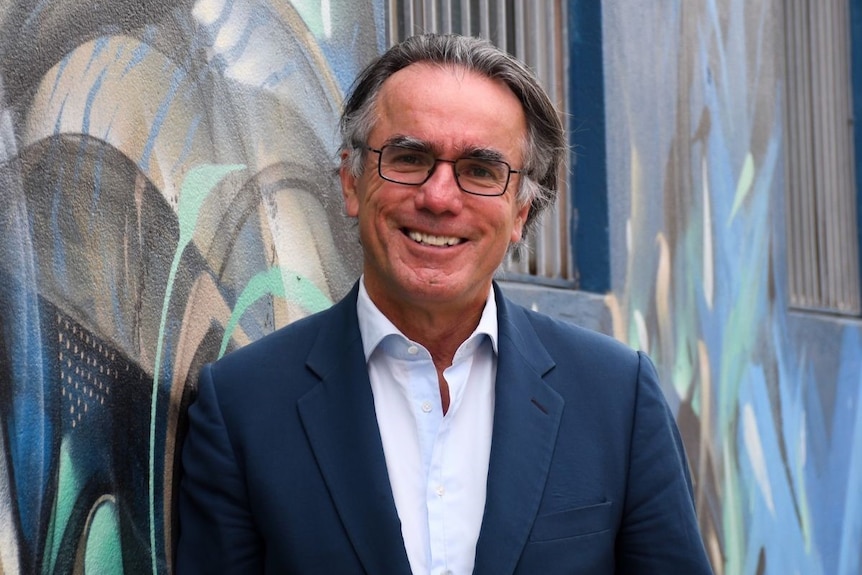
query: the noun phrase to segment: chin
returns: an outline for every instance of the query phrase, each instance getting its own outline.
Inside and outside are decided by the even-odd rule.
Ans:
[[[409,293],[423,297],[428,300],[438,300],[442,303],[449,302],[471,295],[478,290],[481,282],[457,279],[450,276],[442,277],[438,277],[427,279],[417,279],[405,286]]]

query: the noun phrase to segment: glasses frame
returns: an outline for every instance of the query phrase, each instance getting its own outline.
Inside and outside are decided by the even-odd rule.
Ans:
[[[420,186],[427,182],[436,170],[438,163],[445,163],[453,165],[453,172],[456,183],[461,191],[468,194],[483,197],[498,197],[504,195],[508,189],[508,185],[511,179],[511,174],[519,174],[524,173],[523,169],[519,170],[513,169],[509,163],[502,160],[490,160],[504,165],[507,169],[506,180],[500,192],[491,194],[477,192],[468,190],[464,188],[460,181],[459,175],[455,167],[456,163],[461,160],[470,159],[469,157],[459,158],[452,160],[443,159],[434,157],[434,163],[421,182],[403,182],[384,175],[382,171],[382,156],[385,149],[391,147],[395,147],[409,149],[397,144],[387,144],[378,149],[365,144],[364,149],[378,154],[377,165],[377,171],[380,178],[387,181],[401,185]]]

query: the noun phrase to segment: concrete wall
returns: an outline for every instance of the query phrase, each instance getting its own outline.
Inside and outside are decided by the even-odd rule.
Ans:
[[[359,271],[359,255],[351,225],[341,217],[340,195],[333,174],[337,109],[354,73],[384,45],[382,2],[239,0],[6,2],[0,12],[0,507],[0,572],[165,572],[172,552],[171,506],[183,409],[200,364],[328,304],[345,292]],[[654,355],[688,447],[705,538],[718,573],[856,575],[862,571],[862,332],[861,323],[787,312],[785,263],[781,3],[777,0],[608,0],[603,3],[613,290],[602,296],[507,285],[509,292],[527,305],[604,330]]]

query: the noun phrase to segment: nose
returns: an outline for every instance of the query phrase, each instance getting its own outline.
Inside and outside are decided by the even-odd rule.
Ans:
[[[463,204],[463,194],[460,189],[455,174],[455,162],[450,160],[437,159],[431,171],[429,178],[419,187],[419,191],[415,196],[416,208],[425,209],[437,214],[446,212],[459,213]]]

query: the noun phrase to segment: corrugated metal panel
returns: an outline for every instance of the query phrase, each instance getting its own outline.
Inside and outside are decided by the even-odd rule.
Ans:
[[[564,117],[566,107],[565,80],[566,66],[565,37],[565,3],[561,0],[389,0],[389,39],[394,43],[414,33],[427,32],[456,33],[478,35],[505,49],[529,65],[536,73]],[[568,190],[565,188],[567,179],[563,173],[556,206],[544,215],[540,230],[529,241],[530,255],[521,262],[508,261],[505,266],[507,272],[557,280],[573,281],[574,277],[571,260]]]
[[[862,310],[860,303],[859,250],[856,215],[857,195],[853,138],[849,17],[847,0],[787,0],[785,7],[787,77],[787,248],[791,307],[858,316]]]

